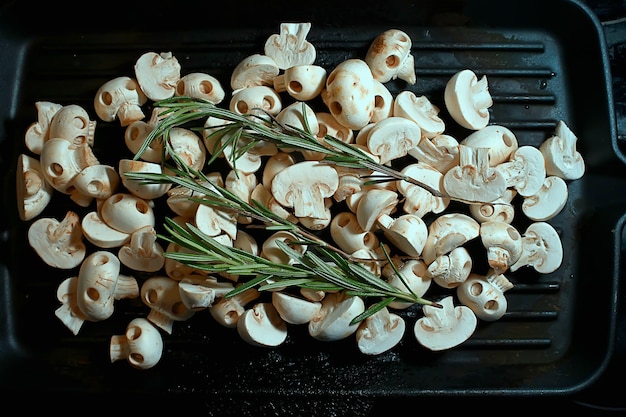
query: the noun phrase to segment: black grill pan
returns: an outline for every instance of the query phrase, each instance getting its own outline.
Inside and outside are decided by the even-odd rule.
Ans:
[[[33,7],[23,2],[7,2],[0,11],[0,165],[3,179],[0,225],[0,390],[9,393],[32,392],[58,394],[147,396],[193,398],[226,416],[228,408],[218,404],[273,402],[276,411],[287,404],[326,398],[358,399],[496,396],[543,396],[575,393],[592,383],[605,368],[612,354],[620,263],[620,243],[626,199],[621,195],[626,184],[625,156],[617,143],[609,72],[602,28],[584,3],[575,1],[415,1],[394,0],[367,7],[349,2],[229,2],[218,12],[208,2],[184,9],[182,5],[108,2],[91,15],[84,8],[46,4],[37,6],[38,24],[31,24]],[[568,206],[550,222],[558,231],[564,246],[564,262],[557,272],[541,276],[527,268],[509,276],[516,286],[507,292],[508,313],[495,323],[481,323],[472,338],[457,348],[435,354],[418,346],[409,329],[403,341],[393,351],[371,358],[359,353],[353,339],[329,343],[313,341],[304,328],[292,328],[287,343],[273,350],[247,346],[232,330],[220,327],[205,313],[174,325],[173,335],[164,338],[163,360],[151,370],[137,371],[123,362],[109,363],[108,342],[112,334],[122,334],[129,319],[148,313],[139,300],[118,302],[114,316],[104,322],[86,323],[76,337],[55,317],[57,285],[72,272],[51,270],[32,252],[25,237],[29,224],[18,220],[15,197],[16,156],[25,151],[23,139],[26,127],[36,119],[35,101],[79,104],[93,113],[93,96],[100,85],[115,76],[133,74],[133,63],[145,51],[172,52],[182,64],[183,72],[201,71],[211,73],[227,87],[231,71],[245,56],[262,51],[265,39],[287,21],[313,23],[307,39],[317,47],[317,64],[330,68],[349,57],[363,57],[371,41],[382,31],[396,26],[411,35],[418,82],[410,88],[443,106],[443,88],[447,79],[460,69],[469,68],[488,77],[493,100],[491,122],[513,129],[521,144],[538,145],[553,133],[558,121],[565,120],[579,138],[578,146],[588,166],[584,178],[570,183]],[[98,122],[95,150],[102,162],[113,162],[124,145],[119,124]],[[58,195],[45,213],[60,219],[71,204]],[[394,94],[408,86],[399,79],[388,84]],[[404,312],[410,329],[420,310]],[[450,133],[460,138],[467,133],[449,124]]]

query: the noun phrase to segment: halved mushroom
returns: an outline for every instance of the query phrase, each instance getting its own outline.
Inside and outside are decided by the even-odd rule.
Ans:
[[[205,164],[207,151],[202,138],[192,130],[181,127],[172,127],[169,132],[169,140],[172,151],[190,167],[196,170],[202,170]]]
[[[59,192],[70,195],[74,192],[73,182],[77,175],[84,169],[90,166],[100,164],[90,145],[86,143],[79,145],[73,144],[67,140],[60,138],[51,138],[44,143],[40,158],[41,170],[47,182]]]
[[[96,113],[99,118],[106,122],[112,122],[117,119],[121,126],[125,127],[134,122],[142,120],[145,116],[141,106],[147,102],[147,98],[136,79],[126,76],[120,76],[107,81],[99,87],[95,95],[93,104]]]
[[[123,264],[132,270],[146,272],[155,272],[161,269],[164,265],[164,250],[158,242],[155,229],[151,226],[143,226],[132,233],[128,242],[121,246],[118,252],[118,257]]]
[[[202,99],[214,104],[219,104],[225,99],[225,92],[219,80],[215,77],[209,74],[201,72],[193,72],[184,75],[177,82],[174,96],[185,96]]]
[[[53,267],[63,269],[71,269],[79,265],[84,259],[86,255],[86,247],[83,240],[83,235],[78,214],[72,211],[67,211],[61,222],[54,218],[41,218],[33,222],[29,228],[28,233],[29,244],[46,264]]]
[[[525,197],[521,206],[523,213],[530,219],[534,221],[545,221],[551,219],[561,212],[567,202],[569,193],[567,183],[561,177],[553,176],[546,177],[542,186],[536,193]]]
[[[404,197],[403,210],[407,213],[415,215],[423,218],[426,214],[431,213],[439,214],[447,208],[451,199],[435,196],[432,192],[421,186],[409,181],[401,180],[396,181],[398,192]],[[444,194],[443,184],[444,174],[439,171],[428,164],[423,162],[407,164],[401,171],[402,174],[440,193]]]
[[[96,121],[90,119],[90,116],[86,109],[79,105],[75,104],[70,104],[64,106],[55,113],[50,122],[48,130],[49,138],[62,138],[78,146],[82,145],[86,143],[90,146],[94,145]]]
[[[539,149],[533,146],[528,145],[519,147],[513,151],[508,161],[497,165],[495,169],[499,171],[504,175],[507,187],[513,188],[523,197],[529,196],[537,193],[542,186],[546,177],[545,161],[543,156]]]
[[[152,323],[170,335],[173,329],[174,322],[180,322],[190,319],[196,312],[188,308],[183,302],[181,298],[177,281],[165,276],[157,275],[153,275],[143,282],[140,293],[142,302],[151,309],[146,318]]]
[[[417,146],[409,150],[408,154],[417,160],[434,168],[443,174],[459,163],[459,142],[452,136],[445,134],[441,134],[431,138],[422,138]]]
[[[389,284],[403,292],[409,292],[421,298],[427,292],[431,285],[432,280],[428,274],[427,267],[424,261],[420,259],[410,259],[406,261],[395,260],[393,260],[395,268],[388,263],[383,267],[382,274],[386,279]],[[392,301],[388,306],[394,309],[405,309],[415,305],[415,303],[402,301]]]
[[[333,240],[341,249],[348,253],[352,253],[361,249],[374,249],[378,246],[379,240],[374,231],[362,229],[358,222],[356,215],[349,211],[343,211],[334,215],[330,224],[330,233]]]
[[[268,302],[260,302],[255,304],[252,308],[246,310],[241,316],[237,322],[237,331],[243,340],[254,346],[273,347],[280,345],[286,340],[288,332],[286,323],[281,317],[272,303]]]
[[[487,126],[490,118],[489,108],[493,105],[493,100],[489,92],[487,79],[485,75],[479,79],[475,73],[469,69],[464,69],[453,75],[446,84],[444,95],[445,105],[452,118],[460,125],[465,128],[473,130],[477,130]]]
[[[143,146],[148,136],[155,128],[157,123],[161,121],[165,117],[162,108],[156,107],[152,111],[151,116],[147,121],[141,120],[134,121],[127,126],[124,132],[125,145],[134,155],[138,155],[141,160],[157,163],[163,162],[164,151],[162,141],[160,140],[153,140],[149,145],[140,155],[139,152]]]
[[[324,88],[326,80],[326,69],[318,65],[309,64],[311,65],[297,65],[285,69],[284,73],[276,76],[273,80],[273,87],[278,93],[286,92],[294,99],[302,102],[311,100],[318,96]]]
[[[567,125],[564,121],[559,121],[556,127],[554,135],[544,141],[539,148],[544,157],[546,164],[546,171],[547,175],[562,177],[565,180],[575,180],[581,178],[585,171],[585,162],[577,148],[577,137]]]
[[[86,167],[82,170],[76,176],[73,181],[73,185],[79,193],[87,198],[92,199],[103,200],[109,197],[114,193],[118,191],[120,182],[120,176],[113,166],[102,164],[97,164]]]
[[[284,321],[291,324],[306,324],[318,314],[321,308],[321,302],[309,300],[284,291],[273,291],[271,296],[272,303]]]
[[[494,167],[509,160],[514,151],[518,149],[519,145],[516,135],[509,129],[500,125],[489,125],[473,132],[461,141],[460,145],[476,148],[485,148],[489,150],[488,154],[489,166]]]
[[[125,174],[134,172],[145,173],[156,173],[160,174],[163,172],[162,165],[157,163],[123,158],[118,162],[118,172],[122,182],[128,191],[140,198],[147,200],[152,200],[165,195],[172,185],[171,183],[154,183],[130,178]]]
[[[371,69],[373,75],[376,80],[383,83],[399,78],[410,84],[415,84],[416,80],[416,75],[414,65],[414,58],[411,53],[412,43],[411,39],[407,33],[399,29],[393,28],[385,31],[378,35],[369,46],[365,56],[365,60]]]
[[[266,55],[260,54],[252,54],[239,62],[236,66],[231,74],[230,85],[233,91],[244,88],[262,85],[269,86],[273,86],[273,79],[280,74],[280,69],[274,59]]]
[[[417,146],[421,139],[421,131],[419,126],[414,122],[408,119],[397,116],[392,116],[375,123],[367,133],[367,147],[370,153],[379,157],[379,162],[383,164],[407,155],[409,150]]]
[[[224,297],[213,303],[208,309],[212,317],[220,324],[225,327],[232,328],[237,328],[237,322],[244,313],[248,304],[260,297],[259,291],[256,288],[252,287],[231,297]]]
[[[357,296],[351,296],[343,292],[327,294],[322,301],[322,306],[319,312],[308,324],[308,329],[310,336],[317,340],[326,341],[335,341],[343,339],[355,333],[359,327],[359,323],[351,324],[352,320],[365,311],[365,307],[363,299]]]
[[[150,321],[142,317],[138,317],[129,322],[123,335],[113,335],[110,340],[109,353],[111,363],[121,360],[125,360],[134,368],[142,370],[153,368],[160,361],[163,351],[163,340],[159,331]]]
[[[176,85],[181,77],[181,65],[175,56],[170,52],[164,52],[160,53],[152,52],[146,52],[139,57],[134,65],[135,77],[146,97],[155,102],[173,97],[176,90]]]
[[[480,226],[478,222],[468,215],[461,213],[447,213],[436,218],[429,226],[429,231],[427,240],[422,253],[423,260],[429,265],[438,257],[449,253],[454,249],[466,243],[479,236],[480,230]]]
[[[126,243],[130,238],[130,233],[123,232],[113,228],[107,224],[100,216],[98,211],[94,210],[84,215],[81,222],[83,234],[87,240],[97,247],[104,249],[118,247]]]
[[[38,216],[48,205],[52,198],[55,189],[48,183],[43,174],[39,160],[25,154],[20,154],[17,161],[16,176],[17,204],[19,216],[21,220],[28,221]]]
[[[279,69],[285,70],[296,65],[310,65],[314,63],[316,58],[316,51],[315,46],[306,40],[311,27],[311,22],[303,22],[301,23],[280,23],[280,34],[273,34],[269,36],[264,45],[264,53],[275,61]]]
[[[220,281],[216,278],[211,276],[206,276],[194,273],[183,277],[178,282],[180,296],[182,301],[188,309],[195,311],[199,311],[211,307],[215,300],[221,299],[227,294],[234,289],[233,283]]]
[[[229,106],[230,110],[241,115],[250,116],[257,118],[277,115],[282,109],[282,100],[279,94],[271,87],[262,85],[245,88],[235,91],[230,99]]]
[[[453,289],[465,281],[471,273],[473,264],[473,260],[468,250],[464,246],[459,246],[451,251],[447,254],[437,257],[428,267],[427,274],[436,284],[444,288]]]
[[[519,260],[523,250],[522,243],[522,237],[515,227],[505,222],[491,221],[480,223],[480,237],[483,244],[487,251],[487,261],[489,265],[494,271],[495,274],[502,274],[509,269],[509,267]]]
[[[517,190],[508,187],[503,196],[491,202],[469,205],[469,211],[473,218],[474,218],[481,223],[487,221],[498,221],[511,224],[515,215],[515,208],[512,203],[513,198],[517,195]]]
[[[412,90],[404,90],[397,94],[393,106],[393,112],[394,116],[403,117],[413,121],[420,127],[422,136],[430,139],[442,134],[445,129],[445,122],[439,116],[440,111],[438,107],[432,104],[430,100],[425,96],[417,96]]]
[[[298,218],[307,217],[323,219],[328,217],[325,199],[332,197],[338,186],[338,175],[336,170],[331,166],[315,161],[302,161],[285,168],[278,172],[271,181],[271,193],[278,202],[284,206],[293,209],[293,214]]]
[[[520,257],[509,269],[513,272],[525,266],[533,267],[539,273],[547,274],[556,271],[561,265],[563,258],[563,246],[559,235],[552,225],[546,222],[533,222],[525,231],[523,235],[523,251]]]
[[[443,187],[448,195],[452,197],[474,202],[491,202],[503,196],[507,188],[506,180],[503,174],[489,165],[489,148],[476,148],[464,145],[459,145],[459,166],[452,168],[444,174],[443,183]]]
[[[378,227],[378,220],[381,216],[393,213],[399,201],[397,193],[391,190],[380,188],[372,188],[367,191],[359,200],[356,210],[356,216],[359,226],[366,232]]]
[[[107,225],[121,232],[130,234],[139,229],[145,226],[155,227],[155,215],[151,206],[144,200],[132,194],[124,192],[114,193],[101,204],[99,212],[102,219]]]
[[[414,334],[417,341],[426,348],[433,351],[439,351],[449,349],[457,346],[468,340],[472,335],[477,327],[478,321],[477,317],[469,307],[462,305],[454,306],[453,296],[446,296],[438,302],[442,307],[426,305],[423,308],[424,316],[417,320],[414,326]]]
[[[38,101],[34,103],[37,110],[37,120],[29,125],[25,134],[25,144],[28,149],[36,155],[40,155],[44,144],[49,139],[49,128],[51,120],[58,110],[62,108],[63,105],[47,101]]]
[[[385,236],[394,246],[408,256],[416,257],[420,256],[426,242],[428,233],[426,224],[422,218],[414,214],[407,213],[394,218],[388,215],[384,214],[377,218],[377,224],[382,229]]]
[[[356,333],[357,347],[363,353],[369,355],[378,355],[390,350],[394,347],[401,341],[405,331],[406,325],[404,319],[400,316],[391,312],[385,307],[368,317],[360,323]]]

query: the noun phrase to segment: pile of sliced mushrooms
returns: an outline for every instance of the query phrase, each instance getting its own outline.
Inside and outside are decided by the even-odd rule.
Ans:
[[[445,291],[437,306],[424,305],[412,329],[414,340],[433,352],[453,348],[470,338],[480,321],[496,321],[507,312],[506,291],[514,286],[506,273],[529,267],[544,275],[559,269],[563,255],[560,237],[548,221],[559,214],[568,199],[568,182],[581,178],[586,166],[576,147],[577,137],[562,120],[539,147],[519,145],[514,132],[503,126],[489,124],[492,101],[486,77],[464,68],[450,78],[445,88],[445,106],[453,121],[439,118],[440,108],[425,96],[417,96],[409,87],[417,82],[409,35],[399,29],[388,29],[375,38],[363,59],[351,58],[330,69],[316,65],[316,48],[306,39],[312,23],[283,23],[267,40],[263,52],[245,58],[232,70],[229,110],[244,115],[265,112],[285,124],[303,128],[303,108],[310,128],[322,140],[328,134],[358,147],[384,165],[400,158],[410,158],[402,172],[450,198],[435,196],[425,188],[400,180],[369,185],[352,170],[319,162],[324,156],[304,151],[287,152],[269,144],[247,150],[229,172],[208,172],[211,179],[250,202],[253,198],[281,216],[314,231],[327,230],[335,245],[365,262],[380,278],[423,297],[434,284]],[[173,326],[205,310],[221,325],[234,329],[241,338],[254,346],[275,347],[286,341],[290,326],[307,326],[312,338],[331,342],[353,336],[360,352],[375,356],[393,349],[405,336],[406,324],[399,311],[414,304],[396,301],[356,325],[349,322],[365,310],[366,299],[337,292],[275,290],[266,295],[253,288],[231,298],[223,297],[237,285],[238,277],[210,275],[164,257],[164,253],[184,250],[173,244],[163,247],[157,237],[156,207],[170,208],[167,214],[183,224],[190,223],[222,242],[284,264],[291,261],[275,244],[291,237],[282,231],[261,242],[246,227],[252,220],[227,214],[189,199],[194,193],[182,187],[131,181],[125,172],[162,172],[162,151],[150,148],[137,159],[121,159],[118,166],[102,165],[93,150],[97,123],[82,106],[43,101],[35,103],[39,116],[25,132],[26,152],[18,156],[17,197],[20,219],[31,224],[27,233],[31,247],[47,265],[69,271],[56,293],[60,305],[54,313],[75,336],[85,321],[98,322],[112,317],[117,300],[140,297],[149,313],[131,320],[124,335],[111,335],[110,362],[124,360],[137,369],[150,369],[161,360],[164,337],[172,334]],[[136,60],[134,77],[124,75],[106,82],[95,93],[94,110],[101,122],[121,124],[127,149],[135,154],[160,118],[159,109],[145,115],[146,104],[178,96],[198,97],[219,105],[228,98],[220,81],[206,72],[182,74],[182,67],[172,52],[146,52]],[[174,149],[190,166],[203,171],[213,146],[207,134],[224,121],[208,118],[204,135],[181,127],[172,128],[170,140]],[[59,219],[43,215],[54,193],[63,193],[82,209],[93,209],[81,218],[74,210]],[[489,267],[488,273],[478,273],[466,244],[475,239],[482,241]],[[446,133],[446,123],[455,123],[472,132],[460,141]],[[380,260],[380,241],[394,249],[396,268]],[[385,84],[395,79],[408,86],[394,97]],[[475,202],[464,211],[447,209],[453,199]],[[513,226],[513,217],[522,215],[531,221],[524,231]],[[326,108],[308,106],[320,96]],[[141,280],[122,270],[141,272]],[[235,149],[224,147],[225,160]]]

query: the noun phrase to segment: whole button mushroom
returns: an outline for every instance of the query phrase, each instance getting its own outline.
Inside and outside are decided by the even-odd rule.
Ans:
[[[94,98],[94,108],[97,115],[100,119],[106,122],[112,122],[117,119],[122,127],[128,126],[134,122],[142,120],[145,116],[141,107],[147,102],[147,98],[136,79],[126,76],[121,76],[112,79],[106,82],[99,87]]]
[[[416,84],[416,75],[414,65],[414,58],[411,53],[412,43],[411,39],[407,33],[399,29],[394,28],[385,31],[378,35],[371,44],[368,49],[365,56],[365,61],[371,69],[374,79],[382,83],[399,78],[410,84]]]
[[[155,366],[161,360],[163,349],[163,341],[160,333],[156,327],[145,318],[140,317],[132,320],[128,323],[125,333],[122,335],[113,335],[110,340],[109,352],[111,363],[121,360],[126,360],[134,368],[142,370],[149,369]]]
[[[331,71],[326,80],[326,85],[321,94],[322,100],[330,112],[340,124],[350,129],[359,130],[369,124],[376,108],[374,81],[370,68],[365,61],[356,58],[352,58],[341,62]]]
[[[490,118],[489,108],[493,105],[493,100],[489,92],[487,79],[485,75],[479,79],[475,73],[469,69],[465,69],[458,72],[451,77],[447,83],[444,92],[444,99],[447,110],[453,119],[462,127],[473,130],[477,130],[487,126]]]

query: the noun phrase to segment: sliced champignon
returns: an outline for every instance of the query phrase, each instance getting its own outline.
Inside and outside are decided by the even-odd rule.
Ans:
[[[441,287],[449,289],[455,288],[466,280],[469,276],[472,270],[473,260],[468,250],[464,246],[459,246],[448,253],[448,254],[437,257],[428,267],[427,274],[435,283]]]
[[[273,59],[276,63],[279,69],[284,70],[297,65],[310,65],[314,63],[317,55],[315,47],[306,38],[311,28],[311,22],[303,22],[299,23],[280,23],[280,33],[270,35],[266,41],[264,47],[264,51],[265,55]]]
[[[508,223],[495,221],[488,221],[480,224],[480,237],[483,245],[487,251],[487,262],[497,275],[502,274],[508,270],[511,265],[518,261],[522,253],[523,248],[522,243],[522,236],[515,227]]]
[[[404,335],[406,326],[405,321],[402,317],[397,314],[391,312],[385,307],[378,311],[361,322],[356,332],[357,347],[363,353],[367,355],[378,355],[390,350],[398,344],[402,339]]]
[[[125,128],[124,135],[125,144],[129,150],[141,160],[157,163],[163,162],[163,154],[164,156],[163,144],[161,140],[154,140],[141,153],[139,152],[142,148],[149,134],[155,129],[156,125],[162,118],[162,108],[156,107],[152,109],[151,117],[147,121],[141,120],[135,121],[131,123]]]
[[[380,33],[373,41],[368,48],[365,56],[365,60],[369,66],[375,79],[381,83],[385,83],[398,78],[403,80],[410,84],[416,84],[416,75],[414,65],[414,58],[411,53],[412,43],[411,39],[407,33],[399,29],[393,28]]]
[[[517,148],[510,156],[509,161],[496,165],[495,169],[499,171],[504,175],[507,187],[516,189],[517,193],[524,197],[536,194],[542,186],[546,177],[545,161],[543,156],[539,149],[533,146],[528,145]]]
[[[94,245],[102,249],[119,247],[125,244],[130,238],[130,233],[123,232],[115,229],[106,224],[97,211],[94,210],[84,215],[81,221],[81,225],[83,234],[88,241]]]
[[[426,348],[433,351],[441,351],[455,347],[463,343],[471,337],[477,327],[478,321],[477,317],[469,307],[462,305],[454,306],[453,296],[447,296],[438,302],[441,307],[427,305],[423,307],[424,316],[417,320],[414,326],[414,334],[417,341]]]
[[[440,110],[437,106],[433,105],[429,99],[425,96],[417,96],[412,90],[405,90],[398,93],[393,104],[393,116],[402,117],[413,121],[420,127],[422,136],[431,139],[444,133],[445,128],[445,123],[439,115]]]
[[[370,153],[379,157],[379,163],[384,164],[407,155],[409,151],[417,146],[421,140],[421,130],[419,126],[411,120],[397,116],[392,116],[377,122],[372,126],[367,135],[367,147]]]
[[[64,106],[55,113],[50,122],[48,133],[50,138],[62,138],[78,146],[85,144],[92,146],[94,145],[96,121],[90,119],[90,116],[86,109],[79,105],[75,104],[70,104]]]
[[[452,197],[474,202],[488,203],[502,197],[507,189],[506,180],[503,174],[489,165],[489,148],[476,148],[459,144],[459,165],[446,172],[443,179],[443,187],[448,195]]]
[[[509,160],[514,151],[518,149],[519,145],[516,135],[509,129],[503,126],[497,125],[489,125],[473,132],[461,141],[460,145],[476,148],[488,148],[489,167],[494,167]]]
[[[408,256],[416,257],[420,256],[425,244],[428,234],[427,225],[421,217],[413,214],[404,214],[394,218],[388,215],[384,214],[377,218],[377,224],[383,231],[384,236],[398,249]]]
[[[24,139],[26,147],[32,152],[37,155],[40,155],[44,144],[49,138],[49,128],[51,120],[58,110],[60,110],[63,106],[59,104],[47,101],[38,101],[34,103],[38,114],[37,121],[30,124],[26,130]]]
[[[237,322],[237,331],[241,338],[248,343],[254,346],[265,347],[275,347],[280,345],[286,340],[288,332],[287,324],[281,317],[272,303],[268,302],[259,302],[244,312]]]
[[[221,209],[217,206],[213,206],[208,204],[200,204],[197,208],[194,218],[195,226],[201,231],[209,236],[214,237],[225,233],[232,240],[236,239],[238,229],[237,224],[237,215],[231,211]]]
[[[478,222],[468,215],[461,213],[447,213],[436,218],[428,227],[428,236],[422,254],[423,260],[429,265],[438,257],[449,253],[454,249],[478,237],[480,232],[480,226]]]
[[[565,180],[556,176],[547,176],[542,186],[536,193],[525,197],[521,205],[522,211],[528,218],[534,221],[545,221],[551,219],[561,212],[567,202],[569,193],[567,184]]]
[[[513,284],[506,277],[491,270],[485,276],[474,273],[470,274],[467,280],[456,288],[456,293],[460,302],[471,309],[478,319],[485,321],[494,321],[499,319],[507,312],[508,303],[504,293],[509,289],[513,288]]]
[[[232,94],[229,104],[229,108],[231,111],[241,115],[255,117],[255,118],[271,116],[276,116],[283,108],[281,96],[272,87],[262,85],[244,88],[236,91]]]
[[[102,121],[111,122],[118,120],[121,126],[125,127],[134,122],[142,120],[145,116],[142,106],[147,102],[147,98],[136,79],[126,76],[120,76],[107,81],[99,87],[95,95],[93,104],[96,114]]]
[[[109,347],[109,354],[111,363],[122,360],[126,360],[133,368],[141,370],[150,369],[157,365],[161,359],[163,351],[163,340],[161,335],[157,328],[148,320],[142,317],[138,317],[133,319],[129,322],[123,335],[113,335],[110,340]]]
[[[251,287],[231,297],[224,297],[215,302],[209,307],[209,311],[212,317],[221,325],[228,328],[237,328],[237,322],[244,313],[248,304],[260,297],[259,291],[255,288]]]
[[[481,223],[487,221],[498,221],[511,224],[515,216],[515,208],[512,203],[512,201],[517,194],[516,190],[509,188],[508,187],[503,196],[497,199],[492,202],[469,205],[469,211],[473,218],[474,218]]]
[[[228,293],[234,289],[233,283],[220,281],[216,278],[211,276],[205,276],[198,274],[190,274],[179,280],[179,291],[181,299],[187,308],[194,311],[198,311],[206,309],[212,306],[215,301],[221,299]]]
[[[463,69],[452,76],[446,84],[444,92],[444,99],[446,107],[452,118],[462,127],[473,130],[477,130],[487,126],[490,118],[489,108],[493,105],[493,100],[489,91],[487,77],[484,76],[479,79],[475,73],[469,69]]]
[[[121,232],[131,234],[135,231],[145,226],[155,227],[155,214],[152,207],[144,200],[130,193],[124,192],[120,192],[114,194],[102,202],[99,212],[102,219],[108,226]]]
[[[209,74],[201,72],[192,72],[181,77],[176,84],[175,96],[184,96],[202,99],[214,104],[220,104],[224,99],[226,94],[219,80],[215,77]]]
[[[118,164],[118,172],[122,183],[128,191],[140,198],[147,200],[153,200],[166,194],[173,184],[169,183],[157,183],[147,182],[140,180],[131,178],[125,173],[155,173],[159,174],[163,173],[162,165],[157,163],[132,159],[122,158]]]
[[[87,318],[81,311],[77,303],[77,294],[78,276],[72,276],[65,279],[58,285],[56,295],[58,300],[61,304],[55,311],[55,316],[75,335],[77,335],[82,327]]]
[[[395,269],[388,263],[383,268],[382,274],[386,279],[389,284],[403,292],[409,292],[421,298],[427,292],[431,285],[431,279],[427,272],[427,267],[424,261],[420,259],[410,259],[405,261],[394,261]],[[394,309],[407,309],[416,303],[401,301],[392,301],[388,306]]]
[[[29,244],[46,264],[53,267],[63,269],[71,269],[81,264],[86,256],[86,247],[83,240],[83,235],[79,215],[75,212],[71,211],[67,211],[63,219],[59,221],[53,218],[41,218],[33,222],[29,228],[28,233]]]
[[[306,299],[284,291],[272,291],[271,301],[281,317],[286,322],[292,324],[306,324],[318,314],[321,308],[321,302]]]
[[[155,272],[160,270],[164,265],[165,258],[163,249],[157,240],[156,230],[151,226],[143,226],[133,232],[130,236],[130,240],[119,248],[118,257],[123,265],[135,271],[148,272]]]
[[[44,145],[40,157],[40,163],[42,172],[47,182],[56,190],[62,193],[70,195],[74,190],[73,182],[77,175],[84,169],[90,166],[100,164],[89,144],[76,145],[62,138],[50,138]]]
[[[115,168],[109,165],[101,164],[96,164],[85,168],[74,178],[73,185],[80,194],[91,199],[103,200],[109,197],[114,193],[118,191],[120,182],[120,177]]]
[[[537,272],[545,274],[551,273],[557,270],[561,265],[563,258],[563,246],[559,235],[552,225],[546,222],[534,222],[528,226],[523,235],[523,251],[519,259],[509,269],[513,272],[525,266],[533,267]]]
[[[329,226],[331,237],[335,244],[347,253],[352,253],[361,249],[374,249],[379,246],[379,240],[374,231],[369,230],[365,230],[360,226],[356,216],[352,211],[343,211],[334,215]]]
[[[408,154],[417,160],[434,168],[443,174],[459,163],[459,142],[452,136],[445,134],[440,134],[431,139],[427,138],[422,138],[417,146],[408,151]]]
[[[77,305],[87,320],[96,322],[108,319],[114,313],[114,300],[138,298],[139,294],[139,287],[137,281],[134,277],[121,274],[121,263],[114,253],[104,250],[98,250],[87,256],[81,264],[78,276],[77,291]]]
[[[187,320],[194,316],[195,311],[188,308],[183,302],[181,298],[177,281],[165,276],[153,275],[144,281],[141,287],[141,300],[150,310],[146,318],[152,323],[164,331],[168,334],[172,333],[174,322],[179,322]]]
[[[164,52],[160,53],[152,52],[146,52],[139,57],[134,66],[135,77],[139,85],[147,98],[155,102],[173,97],[176,91],[176,86],[181,77],[181,66],[177,58],[170,52]]]
[[[348,295],[344,292],[328,293],[322,301],[322,306],[319,312],[308,324],[308,329],[310,336],[317,340],[326,341],[337,341],[348,337],[356,332],[359,326],[359,323],[352,323],[352,320],[365,311],[365,307],[363,299],[357,296]]]
[[[266,55],[257,53],[248,56],[238,63],[231,74],[230,85],[233,91],[244,88],[262,85],[267,86],[273,86],[274,80],[280,73],[280,69],[274,59]]]
[[[190,129],[179,127],[172,127],[169,132],[169,140],[172,151],[190,167],[196,170],[202,170],[205,164],[207,151],[203,140],[200,136]]]
[[[278,172],[271,181],[271,193],[278,202],[284,206],[293,209],[293,214],[298,218],[308,217],[322,219],[328,218],[325,199],[332,197],[338,186],[338,175],[336,170],[331,166],[323,164],[318,161],[302,161],[285,168]]]
[[[406,180],[396,180],[398,192],[404,197],[403,210],[407,213],[415,215],[423,218],[426,214],[431,213],[439,214],[447,208],[451,199],[436,196],[429,190],[422,186]],[[444,174],[439,171],[428,164],[423,162],[407,164],[401,171],[403,175],[424,185],[437,192],[444,194],[443,183]]]
[[[399,201],[397,193],[391,190],[380,188],[371,188],[360,198],[356,210],[356,218],[362,230],[369,231],[379,227],[378,220],[381,216],[390,214],[394,212]]]
[[[277,245],[277,242],[285,243],[298,253],[303,254],[307,251],[307,245],[293,242],[298,242],[298,237],[292,232],[285,230],[279,230],[274,232],[266,239],[264,241],[261,247],[260,256],[274,263],[286,265],[292,265],[297,261],[291,257]]]
[[[544,141],[539,148],[544,157],[546,164],[546,175],[557,176],[565,180],[575,180],[581,178],[585,171],[585,162],[577,147],[577,142],[578,138],[564,121],[559,121],[556,127],[554,135]]]
[[[48,183],[43,174],[40,163],[38,159],[24,154],[20,154],[17,161],[16,176],[16,191],[18,212],[21,220],[28,221],[40,215],[48,205],[52,198],[55,189]]]
[[[385,119],[389,117],[393,116],[393,112],[394,96],[386,85],[376,80],[373,80],[374,98],[374,110],[370,122],[374,123]]]

